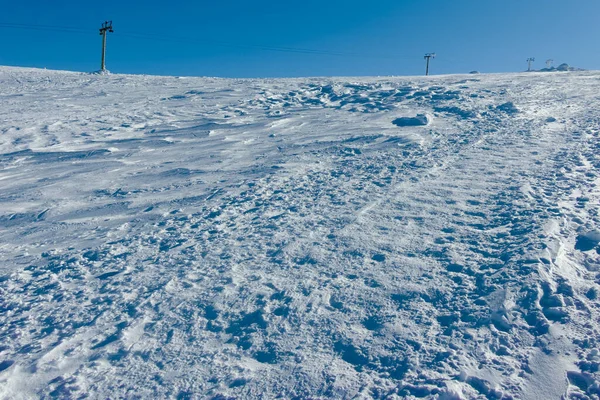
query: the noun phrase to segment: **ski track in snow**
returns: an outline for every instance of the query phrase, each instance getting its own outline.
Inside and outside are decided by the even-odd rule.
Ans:
[[[83,74],[0,66],[0,398],[274,398],[374,398],[505,399],[596,398],[600,397],[599,309],[600,281],[600,172],[600,72],[392,78],[222,79]]]

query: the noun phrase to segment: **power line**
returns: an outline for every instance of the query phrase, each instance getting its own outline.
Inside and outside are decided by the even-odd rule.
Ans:
[[[113,34],[119,37],[143,40],[206,46],[215,46],[242,49],[252,49],[264,51],[321,56],[350,57],[368,59],[395,60],[412,60],[416,58],[415,54],[410,55],[392,54],[386,55],[349,52],[295,47],[266,45],[243,43],[236,43],[217,41],[199,39],[191,37],[181,37],[158,34],[135,32],[120,31]],[[0,29],[17,29],[65,33],[90,34],[97,32],[96,30],[84,28],[64,26],[44,25],[39,25],[18,23],[0,22]],[[424,57],[427,61],[426,74],[429,75],[429,67],[430,59],[436,57],[435,53],[429,53]],[[445,63],[456,63],[456,61],[445,57]],[[105,52],[105,44],[103,44],[103,60]],[[101,65],[104,69],[104,60]]]
[[[208,41],[191,38],[187,38],[170,36],[135,33],[126,33],[119,33],[119,36],[141,39],[155,40],[169,42],[189,44],[194,44],[213,45],[223,47],[227,47],[249,49],[255,49],[269,51],[307,54],[341,56],[364,57],[365,55],[354,53],[349,53],[326,50],[307,49],[303,48],[285,47],[248,44],[240,44],[225,42]]]
[[[408,56],[393,56],[357,53],[292,47],[234,43],[202,40],[186,37],[167,36],[163,35],[132,32],[121,32],[114,35],[137,39],[162,41],[176,43],[194,44],[247,49],[254,49],[266,51],[305,54],[334,56],[388,59],[409,58],[413,58]],[[42,25],[37,25],[0,22],[0,28],[17,29],[70,33],[91,34],[94,30],[85,29],[73,27]]]
[[[39,25],[20,24],[14,23],[4,23],[0,22],[0,28],[8,28],[29,30],[46,31],[50,31],[70,33],[78,33],[91,34],[95,32],[95,30],[78,28],[70,27],[59,26]]]

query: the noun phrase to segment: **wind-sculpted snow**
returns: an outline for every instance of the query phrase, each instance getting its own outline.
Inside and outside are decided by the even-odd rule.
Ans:
[[[395,78],[240,80],[83,74],[0,67],[0,398],[367,398],[512,399],[597,398],[600,394],[599,312],[600,290],[600,157],[600,74],[594,72]],[[424,116],[425,124],[405,123]]]

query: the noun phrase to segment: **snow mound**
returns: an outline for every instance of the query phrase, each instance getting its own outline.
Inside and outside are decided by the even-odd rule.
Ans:
[[[108,70],[106,69],[104,70],[98,70],[91,73],[93,75],[109,75],[112,73]]]
[[[594,230],[578,235],[577,238],[575,248],[582,251],[588,251],[594,249],[600,242],[600,231]]]
[[[401,117],[396,119],[391,122],[398,127],[408,127],[421,126],[425,126],[429,125],[431,121],[431,117],[426,114],[417,114],[416,117]]]

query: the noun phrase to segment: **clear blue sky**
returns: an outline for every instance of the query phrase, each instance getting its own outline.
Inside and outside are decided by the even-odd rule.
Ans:
[[[588,69],[600,69],[600,0],[594,0],[303,0],[213,0],[209,1],[119,0],[90,1],[74,0],[0,0],[0,65],[30,66],[83,71],[99,70],[101,39],[98,30],[102,21],[112,19],[115,33],[108,35],[107,68],[113,72],[203,76],[256,77],[357,75],[415,75],[424,73],[424,52],[436,52],[438,56],[432,63],[432,74],[468,72],[475,69],[484,72],[520,71],[526,69],[526,58],[536,56],[535,68],[541,68],[547,58]],[[265,50],[266,47],[300,48],[345,54],[337,55]],[[78,28],[76,32],[39,28],[43,26]],[[5,24],[23,24],[35,29],[8,28]]]

